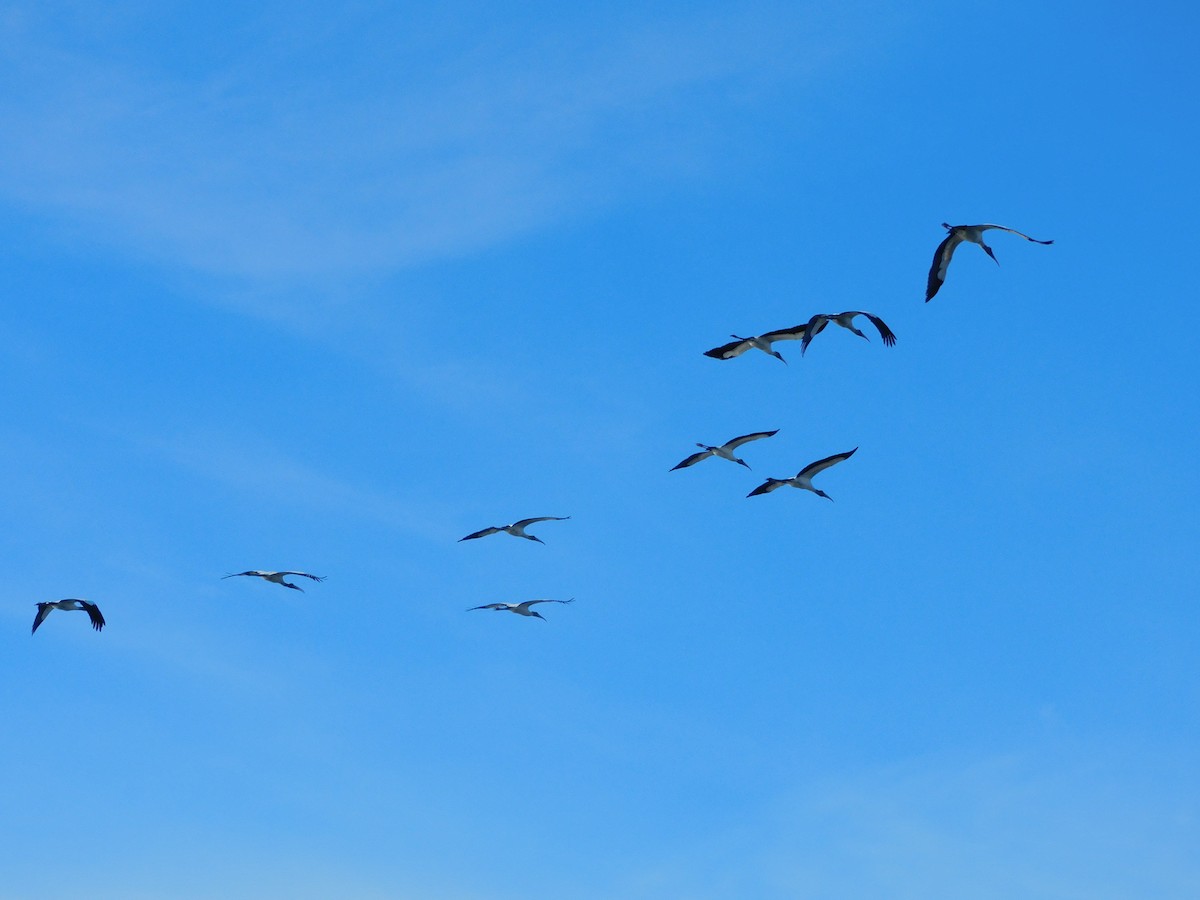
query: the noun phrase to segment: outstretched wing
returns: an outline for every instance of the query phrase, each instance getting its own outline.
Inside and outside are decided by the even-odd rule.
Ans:
[[[952,230],[939,245],[935,253],[933,261],[928,277],[925,302],[930,301],[936,294],[944,282],[947,270],[956,247],[964,240]]]
[[[881,318],[869,312],[859,310],[841,314],[843,315],[862,315],[868,318],[877,329],[885,346],[894,346],[896,342],[896,336]]]
[[[712,358],[724,360],[733,358],[740,355],[751,347],[750,341],[740,340],[736,340],[704,352],[704,355]]]
[[[98,607],[95,603],[88,601],[80,601],[89,616],[92,627],[98,631],[102,630],[106,622]]]
[[[801,324],[787,328],[775,330],[762,335],[761,338],[772,342],[784,340],[797,340],[803,338],[809,322],[806,322]]]
[[[571,517],[563,517],[543,516],[541,517],[534,517],[523,519],[513,523],[513,527],[520,528],[524,528],[534,523],[546,521],[563,521]]]
[[[1053,240],[1039,240],[1021,232],[1011,228],[994,224],[986,224],[977,226],[981,231],[989,229],[1001,230],[1007,232],[1015,234],[1029,241],[1045,245],[1053,244]]]
[[[670,471],[692,466],[712,455],[711,451],[705,450],[693,454],[674,466]]]
[[[763,484],[758,486],[746,496],[749,497],[768,493],[777,489],[787,482],[784,480],[769,478]]]
[[[231,573],[221,577],[222,579],[230,577],[249,576],[256,576],[261,577],[267,573],[257,570],[249,570],[238,573]]]
[[[48,616],[54,607],[49,603],[37,603],[37,611],[34,622],[32,627],[31,634],[35,632]]]
[[[459,542],[485,537],[503,531],[504,529],[500,527],[489,527],[468,535],[463,538],[459,539]]]
[[[798,473],[797,477],[810,479],[819,473],[830,467],[847,459],[855,453],[858,448],[856,447],[850,451],[830,456],[812,463],[807,466]]]
[[[465,611],[470,611],[482,609],[497,610],[506,610],[510,608],[510,604],[504,603],[492,603],[470,608]]]
[[[737,437],[726,442],[724,448],[730,450],[735,449],[746,443],[757,440],[771,437],[778,433],[778,429],[771,431],[761,432],[748,434]]]
[[[567,604],[573,602],[575,598],[571,598],[567,600],[543,599],[538,599],[527,601],[519,605],[527,606],[526,607],[542,603],[550,602],[562,604]]]
[[[318,582],[324,581],[326,577],[324,576],[316,576],[308,573],[295,571],[287,571],[276,573],[287,577],[288,575],[305,577]]]
[[[804,334],[802,338],[802,355],[803,355],[814,336],[822,331],[827,325],[829,320],[829,316],[822,314],[817,314],[812,317],[806,325]]]

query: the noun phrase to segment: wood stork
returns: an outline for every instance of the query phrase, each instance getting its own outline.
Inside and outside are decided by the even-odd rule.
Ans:
[[[858,447],[850,451],[830,456],[812,463],[800,471],[795,477],[783,479],[768,478],[765,482],[749,493],[747,497],[768,493],[786,485],[807,490],[832,501],[831,497],[812,485],[812,478],[826,469],[847,459],[855,453]]]
[[[866,316],[877,329],[886,347],[895,346],[896,338],[894,334],[881,318],[871,313],[863,311],[848,311],[837,314],[818,314],[813,316],[806,325],[801,345],[802,355],[806,352],[808,346],[816,335],[823,331],[830,321],[869,341],[868,337],[860,330],[854,326],[853,321],[858,315]]]
[[[772,342],[784,340],[796,340],[803,337],[805,325],[798,325],[791,328],[780,329],[756,336],[746,337],[731,335],[736,340],[704,352],[704,355],[715,359],[726,360],[739,356],[752,348],[757,349],[787,363],[780,353],[772,348]]]
[[[546,543],[539,538],[525,532],[526,527],[532,524],[545,521],[563,521],[571,517],[560,517],[544,516],[523,519],[507,525],[489,527],[460,538],[459,542],[480,538],[502,532],[518,537],[541,543]]]
[[[735,456],[733,451],[748,442],[771,437],[778,433],[778,429],[771,431],[747,434],[734,438],[719,446],[712,446],[697,442],[696,446],[703,448],[701,452],[693,454],[676,465],[670,471],[692,466],[707,458],[716,456],[742,465],[749,469],[749,465],[742,459]]]
[[[37,610],[33,624],[31,634],[36,632],[40,626],[54,609],[69,611],[86,611],[95,630],[100,631],[106,623],[103,616],[95,603],[81,599],[70,598],[51,602],[40,602],[36,604]]]
[[[307,578],[317,582],[325,581],[325,576],[316,576],[308,573],[295,571],[271,571],[250,570],[239,573],[232,573],[221,578],[245,576],[258,577],[270,582],[303,592],[303,589],[296,584],[284,580],[286,576],[298,576]]]
[[[534,605],[549,602],[567,604],[573,602],[575,598],[567,600],[538,599],[515,603],[498,602],[470,608],[466,611],[485,609],[510,612],[527,617],[534,617],[545,620],[544,616],[529,608]]]
[[[1029,241],[1045,245],[1053,244],[1053,240],[1041,241],[1014,229],[994,224],[964,225],[952,225],[942,222],[942,227],[948,230],[948,235],[937,248],[928,277],[926,296],[926,303],[934,297],[944,282],[949,264],[957,246],[965,241],[977,244],[999,265],[993,251],[983,240],[983,232],[990,229],[1000,230],[1015,234]]]

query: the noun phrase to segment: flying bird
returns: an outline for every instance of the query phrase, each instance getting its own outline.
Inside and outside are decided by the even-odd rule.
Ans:
[[[36,604],[37,610],[33,624],[31,634],[36,632],[39,627],[54,609],[69,611],[86,611],[95,630],[100,631],[106,623],[96,604],[86,600],[72,598],[49,602],[40,602]]]
[[[877,329],[886,347],[895,346],[896,338],[894,334],[881,318],[871,313],[863,311],[848,311],[837,314],[818,314],[813,316],[806,325],[801,345],[802,355],[806,352],[808,346],[816,335],[823,331],[830,321],[869,341],[867,335],[853,325],[853,321],[858,315],[866,316]]]
[[[765,482],[749,493],[747,497],[768,493],[786,485],[807,490],[832,501],[832,498],[812,484],[812,478],[826,469],[847,459],[855,453],[858,447],[850,451],[830,456],[812,463],[800,471],[795,477],[783,479],[768,478]]]
[[[536,611],[530,609],[532,605],[550,602],[564,604],[568,604],[574,601],[574,597],[568,600],[537,599],[516,603],[499,602],[470,608],[466,611],[485,609],[503,611],[509,611],[522,616],[538,618],[544,620],[546,619]]]
[[[957,246],[965,241],[978,244],[999,265],[993,251],[983,240],[983,232],[990,229],[997,229],[1015,234],[1029,241],[1045,245],[1053,244],[1052,240],[1043,241],[1031,237],[1014,229],[994,224],[966,225],[951,225],[947,223],[941,224],[949,233],[937,248],[927,281],[926,303],[934,297],[944,282],[949,264]]]
[[[258,577],[270,582],[303,592],[303,589],[296,584],[284,580],[286,576],[298,576],[307,578],[320,583],[325,580],[325,576],[318,576],[303,572],[293,571],[282,571],[278,572],[255,570],[250,570],[239,573],[232,573],[221,578],[245,576]]]
[[[749,442],[774,436],[778,430],[747,434],[734,438],[719,446],[712,446],[697,442],[696,446],[703,448],[701,452],[693,454],[676,465],[670,471],[692,466],[710,457],[716,456],[739,464],[749,469],[749,465],[742,459],[735,456],[733,452],[742,445]]]
[[[460,538],[459,542],[480,538],[501,532],[541,543],[546,543],[539,538],[525,532],[526,527],[532,524],[545,521],[563,521],[571,517],[560,517],[544,516],[523,519],[507,525],[489,527]]]
[[[772,342],[784,340],[796,340],[803,337],[805,325],[799,325],[789,328],[776,330],[761,335],[746,337],[731,335],[736,340],[704,352],[704,355],[715,359],[726,360],[739,356],[752,348],[757,349],[782,361],[787,362],[780,353],[772,348]]]

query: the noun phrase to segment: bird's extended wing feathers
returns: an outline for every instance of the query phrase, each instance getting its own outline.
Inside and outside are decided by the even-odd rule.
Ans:
[[[952,232],[938,245],[928,277],[926,296],[926,303],[934,297],[944,282],[947,269],[956,247],[962,242],[962,238]]]
[[[850,451],[833,455],[809,464],[797,474],[797,478],[811,478],[828,468],[847,459],[855,453],[858,448],[857,447]]]
[[[459,542],[474,539],[485,537],[503,531],[503,528],[493,526],[481,530],[468,535],[460,539]]]
[[[48,603],[37,603],[38,608],[32,628],[31,633],[35,633],[39,627],[45,620],[53,609],[52,605]]]
[[[88,601],[80,601],[88,614],[92,626],[95,630],[100,631],[106,623],[104,618],[96,604]]]
[[[513,527],[523,528],[534,523],[545,521],[561,521],[571,518],[567,517],[541,516],[543,517],[534,517],[523,519],[513,523]]]
[[[671,471],[692,466],[712,455],[711,451],[705,450],[693,454],[679,463],[670,470]]]
[[[765,482],[757,487],[746,496],[750,497],[767,493],[773,491],[787,483],[786,479],[778,479],[768,478]]]
[[[751,346],[750,341],[740,340],[736,340],[704,352],[704,355],[713,358],[723,360],[730,359],[740,355],[748,350]]]
[[[778,433],[778,429],[771,431],[752,433],[733,438],[724,445],[725,448],[731,450],[735,449],[746,443],[757,440],[771,437]]]
[[[1015,234],[1029,241],[1045,245],[1053,244],[1053,240],[1042,240],[1036,239],[1024,233],[1012,228],[995,224],[985,224],[978,226],[980,230],[995,229]]]

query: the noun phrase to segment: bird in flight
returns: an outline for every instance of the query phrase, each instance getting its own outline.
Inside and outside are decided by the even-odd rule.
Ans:
[[[33,624],[31,634],[36,632],[39,627],[54,609],[69,611],[86,611],[95,630],[100,631],[106,623],[104,618],[96,604],[86,600],[72,598],[49,602],[40,602],[36,604],[37,610]]]
[[[489,527],[460,538],[459,542],[476,539],[502,532],[518,537],[541,543],[546,543],[539,538],[525,531],[526,527],[532,524],[545,521],[563,521],[571,517],[560,517],[544,516],[523,519],[507,525]]]
[[[534,605],[549,602],[563,604],[568,604],[574,601],[574,597],[568,600],[537,599],[516,603],[499,602],[470,608],[466,611],[482,609],[505,611],[528,617],[534,617],[544,620],[546,619],[536,611],[529,609]]]
[[[1053,240],[1041,241],[1014,229],[994,224],[964,225],[952,225],[943,222],[941,226],[948,231],[948,235],[937,248],[928,277],[926,296],[926,302],[932,299],[944,283],[948,267],[957,246],[965,241],[977,244],[999,265],[993,251],[983,240],[983,232],[990,229],[996,229],[1015,234],[1029,241],[1045,245],[1053,244]]]
[[[768,478],[764,483],[753,490],[746,496],[750,497],[771,492],[785,485],[807,490],[832,501],[832,498],[812,484],[812,478],[826,469],[847,459],[855,453],[858,447],[850,451],[830,456],[812,463],[800,471],[795,477],[783,479]]]
[[[719,446],[712,446],[697,442],[696,446],[703,448],[701,452],[693,454],[676,465],[670,471],[692,466],[710,457],[719,457],[739,464],[749,469],[749,465],[742,459],[735,456],[733,451],[748,442],[771,437],[778,433],[778,429],[773,431],[753,433],[736,437]]]
[[[806,325],[801,345],[802,355],[806,352],[808,346],[816,335],[823,331],[830,321],[869,341],[867,335],[853,325],[854,318],[860,315],[867,317],[879,332],[885,346],[894,346],[896,342],[895,335],[879,316],[864,311],[849,311],[836,314],[818,314],[813,316]]]
[[[787,362],[779,352],[773,349],[772,345],[774,341],[802,339],[806,325],[798,325],[791,328],[781,329],[750,337],[742,337],[731,335],[736,340],[704,352],[705,356],[721,360],[726,360],[739,356],[752,348],[757,349],[782,361]]]
[[[270,582],[303,592],[303,588],[285,580],[285,576],[298,576],[307,578],[320,583],[325,580],[325,576],[318,576],[303,572],[293,571],[281,571],[277,572],[256,570],[249,570],[239,573],[232,573],[221,577],[224,578],[246,576],[258,577]]]

